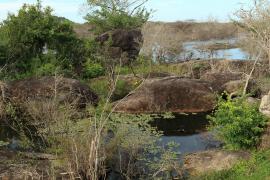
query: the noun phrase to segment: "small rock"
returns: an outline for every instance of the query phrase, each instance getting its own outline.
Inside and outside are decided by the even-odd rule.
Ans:
[[[259,109],[261,113],[268,117],[270,117],[270,93],[269,91],[268,95],[263,96],[261,102]]]
[[[208,151],[191,154],[186,156],[185,158],[184,165],[184,169],[185,169],[192,175],[197,175],[213,171],[219,171],[231,168],[232,166],[242,159],[248,159],[250,156],[250,154],[246,152],[232,152],[220,150],[214,150],[212,151]]]
[[[246,82],[245,80],[233,80],[235,81],[230,81],[226,83],[222,86],[223,91],[227,92],[228,94],[241,95],[242,95]],[[246,92],[247,94],[251,94],[254,97],[259,97],[261,95],[261,91],[257,84],[255,80],[250,80],[247,87]]]
[[[18,104],[33,100],[38,101],[45,101],[48,99],[53,99],[55,98],[58,102],[63,103],[71,103],[77,107],[84,108],[88,103],[96,106],[99,100],[97,95],[86,85],[77,80],[68,78],[58,77],[54,77],[46,76],[39,78],[33,78],[22,80],[15,81],[8,83],[8,88],[7,92],[9,93],[9,99],[14,105]]]

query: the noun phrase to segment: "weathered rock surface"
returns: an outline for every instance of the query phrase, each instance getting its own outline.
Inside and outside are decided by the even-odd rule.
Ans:
[[[91,90],[88,86],[82,83],[77,80],[66,78],[44,77],[40,78],[35,78],[15,81],[8,84],[6,91],[7,96],[10,101],[15,104],[18,104],[33,100],[38,101],[42,101],[47,99],[51,99],[55,98],[59,103],[69,103],[73,104],[77,107],[84,108],[88,103],[96,106],[99,100],[97,95],[93,92]]]
[[[214,150],[212,151],[208,151],[191,154],[186,156],[184,162],[184,169],[185,169],[192,175],[197,175],[213,171],[219,171],[230,168],[241,159],[248,159],[250,156],[250,154],[246,152],[232,152],[220,150]]]
[[[263,96],[261,102],[259,109],[261,113],[268,117],[270,117],[270,93],[269,91],[268,95]]]
[[[146,80],[142,86],[134,92],[128,97],[116,103],[115,112],[138,113],[154,113],[171,112],[182,113],[182,112],[189,113],[204,112],[211,111],[215,107],[216,101],[216,97],[209,83],[204,81],[191,79],[187,79],[176,77],[166,77],[164,78],[158,78],[150,79]]]
[[[201,80],[204,80],[210,82],[212,86],[213,90],[220,92],[220,93],[224,91],[225,89],[224,85],[229,82],[232,81],[241,80],[242,78],[242,74],[240,73],[222,72],[224,73],[219,72],[217,73],[208,73],[204,74],[201,78]]]
[[[246,82],[245,80],[234,80],[226,83],[220,88],[222,89],[229,94],[240,95],[242,95]],[[246,92],[246,93],[250,94],[254,97],[260,97],[261,93],[261,91],[257,84],[255,80],[250,80],[247,87]]]
[[[165,72],[149,72],[151,73],[144,74],[143,77],[146,78],[155,78],[168,77],[173,75]]]
[[[270,91],[268,94],[262,97],[261,103],[259,108],[260,112],[269,118],[270,118]],[[262,136],[260,146],[261,149],[266,149],[270,148],[270,125],[268,122],[268,125],[263,135]]]
[[[103,34],[96,38],[96,41],[101,43],[102,46],[106,43],[104,42],[111,41],[110,46],[108,50],[109,52],[110,57],[115,58],[119,58],[123,56],[123,54],[126,54],[126,58],[131,59],[135,59],[139,54],[141,46],[143,42],[143,36],[141,30],[136,29],[132,30],[131,30],[118,29],[113,31],[107,32]]]

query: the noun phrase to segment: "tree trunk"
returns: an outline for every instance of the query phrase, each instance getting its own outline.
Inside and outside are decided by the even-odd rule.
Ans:
[[[245,85],[243,91],[243,96],[247,95],[246,94],[247,89],[250,79],[251,78],[254,71],[257,63],[259,61],[261,54],[261,50],[256,58],[249,75],[247,75],[247,77]],[[270,64],[270,60],[269,58],[269,62]]]

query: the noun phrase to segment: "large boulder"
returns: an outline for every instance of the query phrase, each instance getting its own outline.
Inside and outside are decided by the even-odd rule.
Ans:
[[[6,90],[8,94],[9,101],[16,105],[27,102],[32,100],[39,101],[43,101],[47,99],[54,99],[60,103],[69,103],[79,108],[83,108],[88,104],[97,105],[99,99],[97,95],[86,85],[77,80],[73,79],[66,78],[60,77],[51,77],[47,76],[49,77],[36,78],[14,81],[8,84],[8,89]]]
[[[118,29],[116,30],[110,31],[105,33],[101,35],[96,38],[96,41],[103,45],[107,42],[110,41],[108,49],[109,55],[110,57],[114,58],[118,58],[123,57],[123,53],[128,59],[136,59],[136,58],[139,54],[141,46],[143,42],[143,36],[141,30],[137,29],[129,30],[122,29]]]
[[[261,102],[259,109],[261,113],[268,117],[270,117],[270,93],[269,91],[268,95],[263,96]]]
[[[222,72],[211,72],[204,74],[201,78],[201,80],[204,80],[210,82],[213,89],[214,90],[220,93],[222,93],[225,89],[224,90],[224,85],[229,82],[232,81],[242,80],[243,79],[243,75],[240,73]]]
[[[161,113],[165,112],[186,113],[194,113],[211,111],[215,107],[216,101],[216,97],[209,83],[204,81],[191,79],[186,79],[178,77],[166,77],[164,78],[155,78],[146,80],[143,85],[129,96],[115,103],[115,112],[136,113]]]
[[[269,119],[270,117],[270,93],[269,91],[268,95],[263,96],[261,102],[259,109],[261,113],[268,117]],[[268,122],[268,125],[261,139],[261,141],[260,148],[263,149],[269,149],[270,147],[270,125]]]
[[[184,169],[188,171],[191,175],[198,175],[203,174],[208,172],[219,171],[231,168],[234,165],[240,160],[244,159],[248,159],[251,155],[247,152],[234,152],[219,150],[214,150],[212,151],[206,151],[187,155],[185,158],[184,165]]]

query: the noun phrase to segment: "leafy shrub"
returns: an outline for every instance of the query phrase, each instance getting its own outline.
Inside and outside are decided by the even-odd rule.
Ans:
[[[39,75],[43,76],[44,75],[52,75],[57,71],[57,67],[53,64],[52,63],[48,63],[46,64],[45,64],[40,67],[36,70],[36,74]]]
[[[129,82],[119,79],[116,84],[116,86],[111,98],[111,101],[116,101],[121,99],[125,97],[129,93],[137,87],[140,83],[139,81]],[[106,99],[110,91],[110,85],[108,79],[102,78],[98,78],[100,79],[93,79],[95,80],[91,81],[90,86],[93,90],[95,92],[103,99]]]
[[[113,94],[112,100],[115,101],[119,100],[123,98],[127,95],[133,90],[135,89],[135,85],[133,85],[133,84],[123,80],[118,80],[116,86],[116,88]]]
[[[218,109],[214,112],[213,116],[209,116],[210,121],[211,123],[211,127],[216,130],[219,138],[224,141],[229,148],[236,149],[246,149],[255,147],[258,143],[266,125],[266,119],[259,111],[257,105],[252,105],[246,102],[244,98],[239,99],[226,101],[224,100],[220,100],[218,105]]]
[[[33,70],[32,64],[39,65],[41,64],[36,64],[35,60],[38,59],[46,58],[48,51],[53,51],[57,61],[57,65],[61,66],[61,68],[71,70],[77,74],[80,74],[82,64],[85,63],[86,57],[86,53],[85,42],[77,37],[73,29],[73,25],[67,20],[53,16],[51,7],[43,8],[40,1],[37,1],[37,3],[32,5],[26,4],[21,7],[17,14],[9,14],[6,20],[4,20],[0,27],[0,36],[1,40],[0,45],[0,64],[6,64],[9,71],[14,71],[9,75],[27,73]],[[45,61],[40,61],[37,63],[48,63]]]
[[[87,61],[89,62],[85,63],[84,77],[85,78],[94,78],[105,75],[105,70],[102,66],[102,65],[98,63],[94,63]]]
[[[175,165],[179,164],[176,159],[175,154],[169,150],[165,150],[157,145],[158,140],[161,134],[154,128],[150,126],[148,122],[152,119],[150,115],[135,115],[113,114],[106,121],[107,114],[100,114],[96,116],[96,119],[91,119],[92,125],[88,126],[88,130],[84,132],[75,132],[73,136],[68,136],[74,139],[69,140],[66,148],[68,160],[67,164],[69,165],[68,170],[72,170],[78,177],[85,177],[85,179],[103,179],[104,176],[108,177],[112,177],[110,173],[105,171],[109,168],[111,172],[117,172],[118,175],[124,179],[156,179],[157,175],[161,179],[171,179],[171,175],[169,178],[164,178],[170,175],[176,169]],[[97,135],[96,134],[100,127],[103,129],[98,135],[98,142],[95,141]],[[95,163],[99,163],[96,171],[93,167]],[[98,149],[93,156],[92,151]],[[98,162],[94,160],[98,158]]]
[[[6,61],[7,49],[8,48],[4,45],[0,43],[0,65],[4,65]]]

